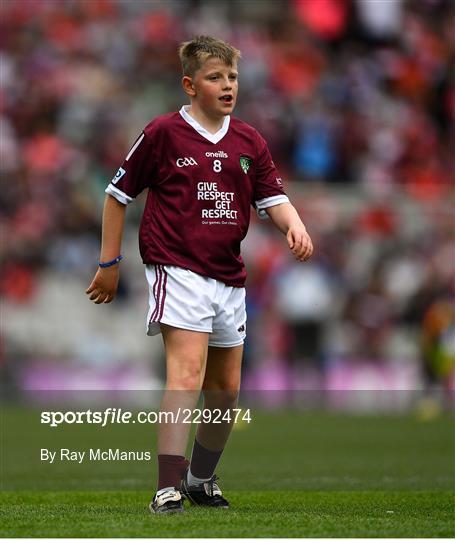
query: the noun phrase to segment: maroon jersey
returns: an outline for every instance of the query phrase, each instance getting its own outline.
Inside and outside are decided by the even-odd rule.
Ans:
[[[141,255],[144,263],[176,265],[236,287],[244,286],[246,273],[239,247],[248,230],[251,204],[264,218],[265,208],[288,201],[266,143],[254,128],[237,119],[226,116],[222,128],[215,134],[209,133],[189,115],[184,106],[180,111],[159,116],[148,125],[135,143],[105,192],[127,205],[144,189],[149,189],[139,234]]]

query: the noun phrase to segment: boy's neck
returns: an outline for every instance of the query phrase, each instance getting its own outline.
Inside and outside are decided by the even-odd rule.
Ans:
[[[187,109],[187,113],[211,134],[217,133],[222,127],[224,122],[225,116],[217,117],[210,117],[205,114],[201,109],[191,104],[189,108]]]

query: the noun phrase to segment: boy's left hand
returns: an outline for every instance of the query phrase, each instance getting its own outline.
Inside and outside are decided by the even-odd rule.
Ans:
[[[298,225],[296,226],[291,226],[288,231],[286,235],[289,247],[297,260],[301,261],[305,261],[309,259],[313,252],[313,245],[311,239],[306,230],[303,226]]]

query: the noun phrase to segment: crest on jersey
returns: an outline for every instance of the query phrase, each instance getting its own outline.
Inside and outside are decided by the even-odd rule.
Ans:
[[[247,174],[249,169],[251,165],[253,160],[249,157],[245,156],[240,156],[240,165],[244,173]]]

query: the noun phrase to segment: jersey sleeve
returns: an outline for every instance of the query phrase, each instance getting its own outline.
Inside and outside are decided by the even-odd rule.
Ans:
[[[147,132],[142,132],[133,145],[121,166],[106,189],[105,192],[117,199],[120,202],[126,205],[133,201],[145,188],[151,187],[152,180],[154,176],[155,166],[155,156],[153,140]]]
[[[290,202],[284,191],[281,178],[272,158],[266,142],[258,133],[257,135],[257,148],[258,153],[256,169],[256,178],[252,203],[256,210],[258,215],[262,219],[267,219],[268,216],[265,210],[270,207],[283,203]]]

